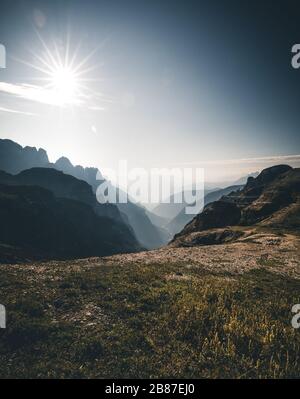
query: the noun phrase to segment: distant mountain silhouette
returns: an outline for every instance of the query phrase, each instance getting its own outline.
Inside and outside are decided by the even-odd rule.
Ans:
[[[98,187],[100,182],[97,178],[98,168],[88,167],[85,168],[79,165],[75,166],[71,163],[69,159],[65,157],[60,157],[54,164],[55,169],[59,170],[65,173],[75,177],[78,179],[86,181],[93,189],[95,193],[97,188]]]
[[[0,140],[0,170],[15,174],[34,167],[51,168],[64,172],[66,174],[86,182],[92,187],[94,199],[97,188],[102,181],[97,179],[98,169],[89,167],[85,168],[79,165],[74,166],[67,157],[60,157],[55,163],[49,163],[46,150],[27,147],[24,148],[18,144],[10,140]],[[111,218],[115,217],[118,221],[121,213],[123,219],[133,230],[138,240],[142,246],[148,249],[159,247],[166,243],[170,238],[163,229],[161,229],[152,223],[144,208],[129,200],[128,204],[107,204],[106,208],[105,215],[109,214]],[[52,191],[54,188],[49,183],[45,182],[42,185],[39,179],[35,184],[48,188]],[[51,181],[51,175],[49,171],[48,177]],[[69,194],[66,198],[74,198]],[[55,191],[59,188],[55,186]],[[63,186],[58,190],[63,190]],[[105,209],[102,205],[101,210]],[[55,194],[59,195],[57,190]]]
[[[223,228],[229,226],[247,226],[251,225],[266,226],[283,229],[291,229],[299,231],[300,227],[300,169],[294,169],[287,165],[278,165],[263,170],[256,178],[249,177],[247,183],[243,189],[224,196],[219,200],[208,204],[201,213],[196,216],[191,222],[187,224],[181,232],[175,236],[174,241],[184,241],[184,237],[190,234],[216,228]]]
[[[251,173],[246,176],[244,176],[234,182],[232,185],[245,185],[247,182],[249,177],[254,178],[256,178],[259,174],[258,170],[257,172],[255,172]]]
[[[163,226],[165,226],[169,223],[169,219],[159,216],[147,209],[146,208],[146,213],[149,218],[154,225],[160,228],[166,228]]]
[[[6,140],[0,139],[0,170],[3,170],[9,173],[16,174],[23,170],[34,167],[43,167],[48,165],[49,163],[48,157],[46,151],[42,149],[37,150],[35,147],[24,147],[10,140],[4,139]]]
[[[218,200],[222,197],[229,195],[233,192],[236,192],[241,190],[244,186],[245,185],[233,185],[208,193],[205,197],[205,205]]]
[[[36,186],[17,186],[0,184],[0,215],[1,219],[0,230],[0,262],[8,262],[27,259],[62,259],[97,256],[108,255],[123,252],[129,252],[140,250],[140,246],[125,224],[113,221],[109,218],[96,215],[92,207],[86,204],[72,199],[62,198],[56,198],[49,190]]]
[[[195,195],[195,192],[191,190],[185,190],[184,192],[180,192],[173,194],[168,198],[166,198],[164,202],[162,202],[153,208],[151,212],[163,219],[167,219],[170,221],[174,219],[185,207],[187,203],[184,200],[185,196]],[[204,189],[204,196],[210,192],[214,191],[214,189]],[[197,195],[201,199],[202,192],[198,191]],[[182,202],[181,197],[183,200]],[[176,200],[179,199],[179,203],[178,200]]]

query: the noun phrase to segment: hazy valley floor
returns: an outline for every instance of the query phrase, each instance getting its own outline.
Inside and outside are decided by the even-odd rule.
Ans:
[[[0,302],[7,308],[7,328],[0,330],[0,377],[27,377],[66,378],[140,377],[285,378],[298,378],[300,374],[300,331],[291,327],[292,306],[300,301],[300,242],[297,236],[254,232],[246,238],[232,244],[185,248],[168,247],[150,252],[73,261],[7,265],[1,265]]]

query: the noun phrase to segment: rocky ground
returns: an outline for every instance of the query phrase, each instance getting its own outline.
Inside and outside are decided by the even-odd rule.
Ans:
[[[300,274],[300,238],[293,234],[287,234],[281,235],[274,233],[264,232],[254,229],[247,229],[245,235],[234,242],[227,244],[203,246],[182,246],[180,241],[171,244],[167,247],[154,251],[114,256],[94,261],[107,264],[116,263],[121,264],[136,263],[149,264],[153,263],[160,264],[181,264],[186,268],[193,267],[197,267],[215,274],[227,272],[231,274],[240,274],[263,266],[267,270],[274,272],[299,278]],[[187,237],[187,240],[191,240],[200,233],[193,233]]]

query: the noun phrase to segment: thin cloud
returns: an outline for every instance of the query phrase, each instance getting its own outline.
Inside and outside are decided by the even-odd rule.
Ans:
[[[24,84],[20,84],[18,85],[4,82],[0,82],[0,92],[8,94],[17,96],[17,97],[48,105],[61,106],[65,105],[55,91],[47,89],[32,85]],[[79,99],[73,99],[68,102],[67,106],[68,105],[81,105],[82,101]]]
[[[218,160],[207,161],[195,162],[191,162],[181,163],[181,165],[224,165],[247,164],[267,163],[274,162],[300,162],[300,155],[296,154],[298,155],[284,155],[263,157],[249,158],[236,159]]]
[[[72,106],[85,107],[92,111],[105,111],[108,109],[100,105],[95,105],[92,96],[88,96],[83,93],[78,94],[76,97],[66,99],[54,90],[30,84],[22,83],[24,84],[15,84],[3,82],[0,81],[0,92],[10,95],[15,96],[24,100],[36,102],[42,104],[62,107],[67,106]],[[100,100],[105,102],[105,99]]]
[[[24,115],[31,116],[35,116],[36,114],[29,112],[21,111],[13,109],[0,106],[0,112],[6,112],[11,113]]]

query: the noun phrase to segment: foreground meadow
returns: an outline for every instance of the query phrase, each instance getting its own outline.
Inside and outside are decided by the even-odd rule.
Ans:
[[[263,256],[266,247],[248,241],[248,248],[254,252],[252,257],[244,250],[246,260],[251,261],[252,268],[239,272],[229,261],[240,245],[205,247],[195,250],[196,255],[192,258],[190,249],[169,249],[175,258],[164,263],[163,250],[147,253],[147,262],[141,254],[63,262],[52,262],[36,264],[1,265],[0,302],[7,308],[7,328],[0,330],[0,378],[134,378],[298,378],[300,374],[300,331],[291,327],[292,306],[300,301],[300,281],[298,277],[299,268],[296,263],[299,253],[296,248],[274,245],[274,256]],[[210,258],[210,263],[205,264],[204,255]],[[222,255],[217,251],[226,251],[227,257]],[[241,263],[244,249],[240,248]],[[284,269],[289,263],[288,274]],[[186,251],[186,255],[181,257],[182,251]]]

